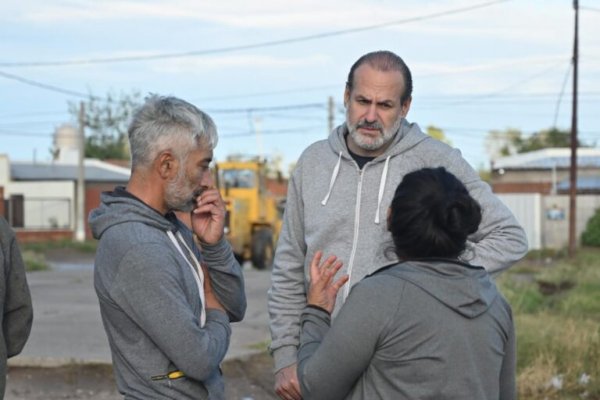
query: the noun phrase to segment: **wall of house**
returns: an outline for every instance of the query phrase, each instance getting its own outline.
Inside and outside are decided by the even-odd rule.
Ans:
[[[555,195],[553,196],[545,196],[543,205],[545,214],[543,230],[544,234],[543,241],[548,248],[563,248],[568,246],[569,218],[570,203],[568,195]],[[600,195],[578,195],[576,199],[576,231],[577,245],[580,244],[581,235],[586,228],[587,222],[600,206]]]
[[[0,154],[0,186],[6,187],[8,185],[10,178],[10,162],[8,156],[5,154]]]
[[[506,170],[501,174],[497,171],[493,172],[491,180],[492,190],[496,193],[532,193],[551,194],[553,186],[561,182],[569,179],[570,173],[568,169],[558,169],[554,177],[552,170]],[[596,177],[600,175],[600,169],[594,168],[580,168],[577,172],[578,178],[587,177]]]
[[[4,188],[1,184],[0,187],[0,216],[6,218],[5,202],[4,197]]]
[[[499,197],[513,213],[526,232],[530,249],[541,249],[545,248],[560,249],[568,247],[569,237],[569,195],[543,195],[531,193],[529,194],[498,194]],[[579,245],[582,232],[585,230],[587,222],[600,206],[600,195],[578,195],[576,201],[576,233],[577,245]]]
[[[71,211],[71,225],[66,228],[48,226],[43,229],[36,229],[30,221],[40,219],[40,210],[33,210],[28,207],[25,210],[25,228],[14,228],[14,229],[20,241],[25,242],[56,241],[73,239],[74,235],[74,200],[71,199],[70,205]],[[113,183],[87,183],[86,188],[85,211],[85,231],[87,240],[93,239],[87,220],[90,211],[99,206],[101,193],[105,191],[112,191],[116,185],[124,185],[123,181]],[[35,194],[37,198],[44,199],[45,205],[52,204],[52,199],[56,199],[59,194],[69,192],[74,194],[75,188],[75,182],[43,182],[44,188],[40,188]],[[25,194],[25,201],[29,197],[33,197],[34,192],[30,191],[30,187],[24,183],[13,182],[14,193]],[[50,217],[48,213],[51,209],[49,206],[45,211],[46,215],[45,218]],[[67,185],[50,185],[50,183],[61,183]]]
[[[71,240],[73,237],[73,230],[31,230],[20,228],[13,228],[15,232],[17,239],[20,243],[34,243],[39,242],[58,241]]]
[[[100,205],[100,196],[102,192],[114,190],[115,186],[122,185],[120,186],[124,186],[127,184],[123,182],[114,182],[112,183],[87,183],[86,187],[85,210],[85,227],[86,239],[93,239],[91,231],[88,224],[88,219],[89,213]]]
[[[5,187],[5,197],[8,198],[13,195],[24,195],[24,228],[32,230],[61,229],[59,230],[72,230],[74,225],[75,217],[74,211],[75,183],[71,181],[12,181],[9,186]]]

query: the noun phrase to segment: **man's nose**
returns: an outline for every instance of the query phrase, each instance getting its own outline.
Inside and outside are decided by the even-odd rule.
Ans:
[[[375,122],[377,119],[376,105],[377,104],[374,103],[370,104],[366,114],[365,116],[365,120],[368,122]]]
[[[214,181],[212,172],[208,171],[208,172],[203,173],[201,178],[200,183],[203,186],[209,187],[213,186],[213,183]]]

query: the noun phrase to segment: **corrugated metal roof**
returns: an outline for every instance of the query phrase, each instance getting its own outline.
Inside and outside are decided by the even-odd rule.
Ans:
[[[538,169],[569,168],[570,162],[571,152],[569,148],[549,148],[501,158],[494,161],[493,167],[495,170],[500,169]],[[583,168],[600,168],[600,149],[592,148],[578,148],[577,153],[577,159],[578,167]]]
[[[37,163],[13,162],[10,167],[11,169],[11,179],[15,181],[33,181],[56,180],[77,180],[78,176],[78,170],[77,165],[72,164],[52,163]],[[130,173],[128,169],[116,166],[97,160],[85,160],[85,181],[92,182],[128,182]]]

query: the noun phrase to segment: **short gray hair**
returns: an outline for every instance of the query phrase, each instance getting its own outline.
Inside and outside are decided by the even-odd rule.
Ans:
[[[132,162],[132,170],[139,166],[149,166],[160,152],[167,150],[173,151],[179,159],[185,159],[192,148],[200,145],[209,147],[212,151],[216,146],[218,139],[216,127],[212,119],[206,114],[193,105],[181,99],[170,96],[162,96],[151,94],[145,99],[145,103],[134,113],[133,118],[128,128],[128,132]]]

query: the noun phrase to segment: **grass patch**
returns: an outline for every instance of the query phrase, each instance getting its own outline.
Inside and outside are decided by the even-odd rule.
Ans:
[[[21,253],[24,262],[25,268],[27,272],[48,270],[50,268],[43,254],[30,250],[25,250]]]
[[[22,250],[30,250],[42,253],[49,250],[62,249],[70,249],[79,251],[85,253],[95,253],[97,246],[98,241],[94,240],[90,240],[82,242],[78,242],[70,240],[61,240],[59,241],[36,242],[34,243],[25,243],[21,244]]]
[[[600,399],[600,249],[580,249],[576,258],[572,260],[560,257],[553,259],[551,263],[539,263],[528,257],[498,278],[498,285],[513,308],[517,337],[517,365],[519,398],[527,400],[582,399]]]

